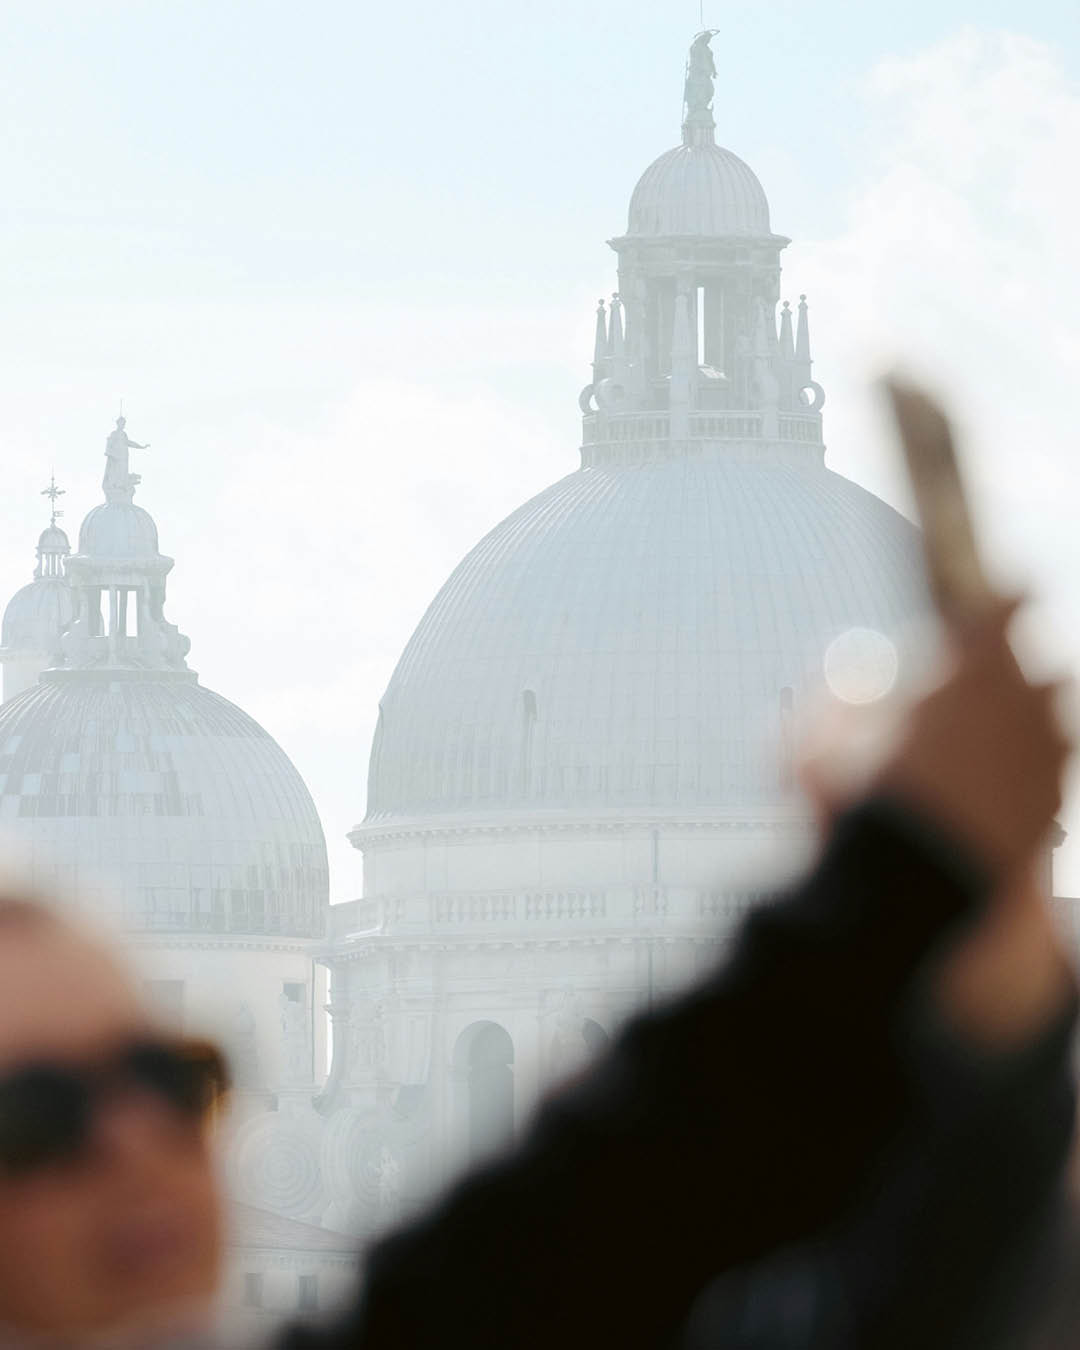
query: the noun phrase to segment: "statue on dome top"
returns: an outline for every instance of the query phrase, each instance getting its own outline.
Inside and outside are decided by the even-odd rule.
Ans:
[[[107,438],[105,453],[107,462],[102,485],[107,501],[111,503],[132,502],[135,488],[141,480],[140,475],[129,472],[129,449],[149,449],[149,443],[142,445],[131,440],[126,433],[126,419],[122,415],[117,418],[116,427]]]
[[[684,90],[687,121],[702,120],[710,115],[714,92],[714,81],[718,73],[710,46],[711,38],[720,30],[704,30],[696,36],[690,48]]]

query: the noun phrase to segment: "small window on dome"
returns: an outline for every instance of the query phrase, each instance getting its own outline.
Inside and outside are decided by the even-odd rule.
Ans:
[[[780,742],[779,746],[780,770],[781,789],[788,790],[794,786],[794,690],[790,687],[783,687],[780,692]]]
[[[538,714],[537,696],[532,689],[525,689],[522,695],[521,762],[521,790],[526,796],[529,792],[532,778],[532,769],[534,730]]]

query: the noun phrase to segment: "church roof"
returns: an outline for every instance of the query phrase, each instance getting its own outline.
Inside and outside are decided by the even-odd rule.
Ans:
[[[819,464],[773,464],[722,453],[712,458],[677,457],[638,468],[586,469],[571,474],[521,507],[480,542],[449,577],[406,647],[383,700],[370,766],[368,822],[469,811],[559,809],[715,810],[760,805],[777,795],[769,749],[777,733],[782,691],[817,687],[828,642],[855,626],[895,635],[920,601],[917,536],[913,527],[884,502]]]
[[[146,510],[132,503],[104,502],[92,508],[83,521],[79,533],[79,554],[102,559],[134,559],[158,555],[158,534],[154,520]]]
[[[37,563],[33,581],[16,592],[5,608],[0,634],[0,650],[14,658],[30,654],[51,658],[58,651],[61,634],[75,616],[75,598],[63,575],[64,559],[71,553],[67,534],[55,523],[60,513],[56,508],[56,499],[65,494],[51,478],[50,485],[42,494],[51,498],[53,509],[50,525],[40,534],[37,546]]]
[[[768,201],[760,182],[747,164],[730,151],[710,143],[680,145],[660,156],[647,168],[635,188],[630,201],[627,237],[674,236],[711,237],[769,237],[771,233]]]
[[[924,599],[920,553],[915,528],[881,500],[824,467],[823,388],[814,378],[806,297],[776,316],[783,237],[771,233],[766,196],[749,166],[714,142],[715,63],[707,30],[694,37],[685,71],[683,144],[653,162],[634,189],[627,236],[616,240],[623,293],[598,308],[592,382],[582,392],[582,467],[519,508],[471,550],[436,596],[402,655],[381,703],[370,765],[366,824],[374,828],[452,819],[604,818],[631,813],[766,818],[778,808],[793,709],[830,674],[879,661],[893,674],[901,631]],[[761,242],[745,256],[723,243],[734,235]]]
[[[58,526],[52,524],[39,535],[38,547],[38,554],[51,553],[65,555],[70,552],[70,544],[66,533]]]
[[[0,648],[13,652],[24,651],[38,653],[51,657],[58,649],[60,635],[74,617],[74,599],[70,588],[62,577],[40,577],[21,588],[11,599],[5,609],[0,634]]]
[[[103,502],[88,513],[79,531],[79,553],[66,558],[39,548],[39,577],[13,599],[4,622],[4,654],[37,625],[49,640],[39,650],[57,659],[35,685],[0,705],[0,827],[21,843],[32,881],[45,892],[76,896],[90,911],[119,909],[124,928],[147,932],[313,938],[324,936],[329,898],[325,839],[311,796],[294,765],[265,729],[226,699],[201,687],[186,661],[189,642],[165,617],[165,582],[173,561],[159,553],[155,521],[132,500],[140,478],[129,470],[129,449],[147,449],[127,438],[122,417],[109,438]]]
[[[194,682],[76,672],[76,678],[48,678],[0,707],[0,826],[20,840],[34,884],[49,893],[77,894],[90,910],[119,906],[125,928],[153,932],[221,933],[315,937],[323,935],[329,894],[325,842],[315,806],[297,770],[271,736],[239,708]]]
[[[228,1241],[230,1246],[249,1249],[285,1250],[354,1257],[358,1248],[357,1239],[322,1227],[282,1216],[254,1206],[236,1202],[229,1206]]]

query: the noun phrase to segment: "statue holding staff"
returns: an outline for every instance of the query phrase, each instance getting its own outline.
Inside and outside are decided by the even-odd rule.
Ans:
[[[140,476],[129,471],[129,449],[149,449],[149,443],[142,445],[131,440],[126,433],[126,420],[122,415],[117,418],[115,429],[108,436],[105,450],[106,466],[102,485],[108,502],[131,502],[136,487],[141,480]]]
[[[714,83],[717,71],[710,45],[711,39],[718,30],[704,30],[694,39],[689,52],[684,90],[687,122],[710,113],[714,94]]]

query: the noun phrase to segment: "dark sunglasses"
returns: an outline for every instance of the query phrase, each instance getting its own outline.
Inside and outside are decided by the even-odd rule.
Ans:
[[[0,1079],[0,1176],[17,1177],[54,1164],[77,1161],[92,1136],[97,1109],[106,1100],[133,1092],[151,1095],[181,1118],[195,1123],[207,1117],[228,1087],[228,1072],[223,1056],[210,1042],[150,1040],[130,1043],[94,1063],[80,1065],[44,1061],[28,1063]]]

